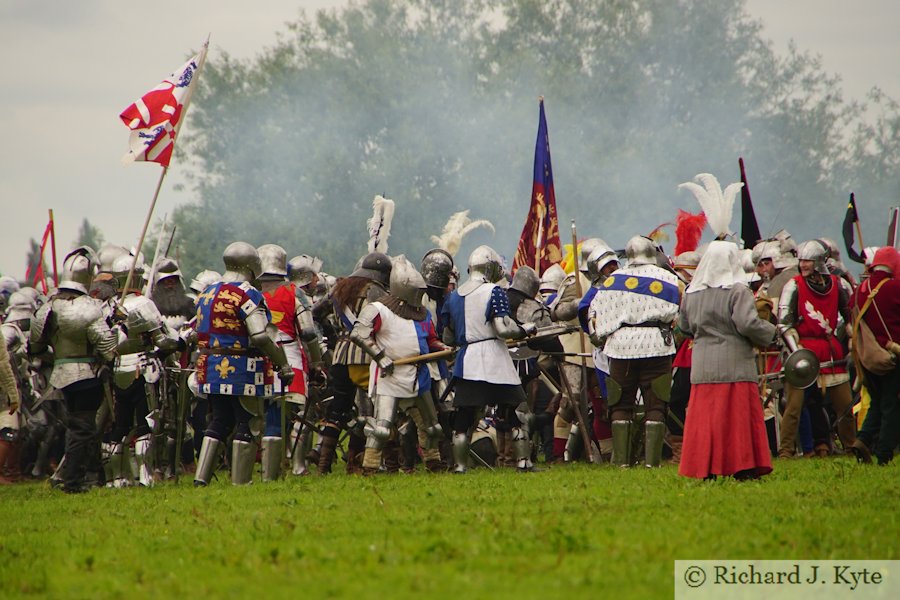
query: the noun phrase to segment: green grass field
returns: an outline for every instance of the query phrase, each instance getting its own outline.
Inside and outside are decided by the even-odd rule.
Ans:
[[[900,466],[860,466],[848,459],[777,461],[774,473],[758,482],[701,482],[677,477],[675,468],[620,470],[609,466],[567,465],[532,474],[479,469],[465,476],[421,474],[361,478],[338,473],[325,477],[294,478],[270,484],[233,488],[224,473],[207,489],[193,489],[189,477],[151,489],[99,490],[70,497],[39,483],[0,487],[0,501],[5,521],[0,540],[0,597],[74,598],[173,597],[190,598],[460,598],[672,598],[673,559],[899,559],[900,521],[896,504],[900,490]]]

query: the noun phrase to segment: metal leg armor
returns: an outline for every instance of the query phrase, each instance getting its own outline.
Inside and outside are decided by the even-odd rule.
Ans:
[[[631,467],[631,433],[632,421],[620,420],[613,420],[611,425],[613,445],[611,462],[614,465],[624,468]]]
[[[458,474],[464,474],[468,471],[470,442],[468,433],[454,433],[452,440],[452,444],[454,463],[453,473]]]
[[[527,427],[524,426],[520,427],[512,427],[512,439],[513,449],[516,461],[517,471],[524,472],[534,471],[534,466],[531,459],[531,445]]]
[[[422,424],[416,423],[417,427],[423,429],[423,433],[427,435],[429,442],[426,446],[427,449],[436,448],[439,441],[443,436],[443,430],[439,422],[434,403],[431,398],[425,395],[420,395],[415,398],[414,403],[417,409],[422,422]]]
[[[246,485],[252,483],[252,477],[256,456],[256,445],[252,442],[237,440],[232,441],[232,455],[231,474],[232,484],[237,485]]]
[[[580,423],[573,423],[570,427],[568,436],[565,447],[564,458],[565,462],[573,462],[576,458],[577,454],[583,445],[580,430]]]
[[[266,436],[262,438],[262,454],[261,458],[262,466],[262,481],[266,482],[278,480],[281,475],[281,467],[284,450],[283,438],[272,436]]]
[[[647,421],[645,424],[645,467],[659,467],[661,462],[663,445],[666,429],[665,423],[660,421]]]
[[[131,485],[131,477],[130,473],[126,473],[126,458],[124,450],[124,444],[120,442],[107,444],[108,456],[107,464],[108,470],[106,487],[123,488]]]
[[[194,487],[204,487],[209,484],[213,471],[218,464],[219,456],[219,451],[222,445],[221,441],[211,437],[205,436],[202,441],[201,447],[197,461],[194,479]]]
[[[138,467],[138,479],[141,486],[148,487],[152,487],[154,483],[152,463],[152,434],[146,434],[136,439],[135,444],[135,457]]]
[[[374,409],[374,426],[366,425],[366,448],[381,450],[390,437],[391,432],[396,421],[399,399],[395,397],[382,395],[376,395],[373,397]]]
[[[176,471],[179,459],[178,450],[175,438],[167,435],[168,436],[164,436],[165,442],[165,468],[163,472],[163,475],[167,480],[172,479],[176,476]]]
[[[300,423],[295,423],[291,432],[291,444],[292,452],[291,456],[292,474],[297,476],[308,475],[310,472],[307,463],[307,453],[310,449],[311,435],[309,430]]]

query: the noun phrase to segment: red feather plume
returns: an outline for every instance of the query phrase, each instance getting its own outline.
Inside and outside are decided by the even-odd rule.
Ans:
[[[703,229],[706,224],[706,216],[702,211],[695,215],[683,210],[679,209],[676,219],[675,235],[677,240],[674,252],[676,257],[684,252],[697,250]]]

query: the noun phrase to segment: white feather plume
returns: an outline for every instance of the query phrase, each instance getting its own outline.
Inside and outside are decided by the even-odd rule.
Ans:
[[[444,227],[440,236],[431,235],[431,240],[441,248],[454,257],[459,250],[463,238],[470,232],[479,227],[485,227],[494,233],[495,229],[492,223],[484,219],[472,220],[468,217],[469,210],[465,210],[453,214],[448,220]]]
[[[730,225],[732,219],[734,202],[743,185],[741,182],[729,184],[723,192],[718,179],[709,173],[702,173],[695,176],[695,181],[699,181],[702,185],[692,182],[686,182],[679,185],[678,189],[687,189],[695,196],[706,216],[708,224],[718,239],[731,234]]]
[[[390,235],[391,225],[395,209],[395,204],[393,200],[385,198],[380,195],[376,195],[373,201],[373,216],[367,223],[369,233],[368,252],[375,252],[388,253],[388,239]]]

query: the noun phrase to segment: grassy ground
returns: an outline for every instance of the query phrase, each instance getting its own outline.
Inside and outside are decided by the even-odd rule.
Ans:
[[[483,598],[657,598],[673,596],[673,559],[754,558],[783,559],[900,559],[900,520],[895,506],[900,488],[900,466],[862,467],[847,459],[777,461],[774,473],[759,482],[700,482],[677,477],[675,468],[623,470],[585,465],[558,466],[536,474],[478,470],[464,476],[421,474],[359,478],[339,473],[236,488],[227,483],[224,472],[208,489],[193,489],[188,478],[151,489],[97,490],[70,497],[37,483],[0,487],[0,502],[6,522],[0,535],[0,597],[232,597]]]

